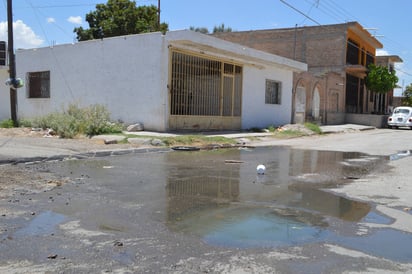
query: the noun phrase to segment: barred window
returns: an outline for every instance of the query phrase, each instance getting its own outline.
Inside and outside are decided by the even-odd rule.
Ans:
[[[28,77],[27,85],[28,91],[28,97],[31,98],[50,98],[50,71],[44,71],[40,72],[29,72],[27,77]]]
[[[7,61],[7,57],[6,53],[7,49],[6,46],[6,42],[4,41],[0,41],[0,66],[6,66]]]
[[[281,104],[281,83],[276,81],[270,80],[266,80],[265,102],[267,104]]]
[[[175,51],[172,54],[172,67],[170,91],[171,115],[210,116],[228,116],[239,117],[241,114],[242,90],[242,67],[235,64],[202,56],[198,56],[183,52]]]

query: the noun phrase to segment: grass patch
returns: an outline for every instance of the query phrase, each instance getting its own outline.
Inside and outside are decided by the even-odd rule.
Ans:
[[[23,127],[31,127],[32,125],[31,121],[29,120],[22,119],[17,121],[17,125],[14,124],[13,120],[9,119],[4,120],[0,121],[0,128],[6,128]]]
[[[0,128],[11,128],[15,127],[13,120],[9,119],[7,119],[0,122]]]
[[[187,145],[196,146],[203,146],[211,144],[235,144],[236,142],[237,141],[230,138],[226,138],[221,136],[215,136],[209,137],[211,136],[195,135],[180,135],[182,136],[170,137],[164,137],[160,138],[166,145],[171,146]]]
[[[305,132],[294,130],[284,130],[282,131],[276,131],[273,136],[277,138],[285,138],[283,139],[289,138],[293,138],[300,137],[308,135],[304,133]]]
[[[306,128],[310,129],[312,131],[317,134],[322,134],[322,132],[319,126],[319,125],[312,123],[307,122],[304,124]]]
[[[236,144],[236,140],[220,136],[215,136],[193,135],[182,135],[171,137],[144,136],[140,135],[130,134],[123,134],[127,138],[125,139],[132,138],[160,139],[166,146],[204,146],[212,144]]]

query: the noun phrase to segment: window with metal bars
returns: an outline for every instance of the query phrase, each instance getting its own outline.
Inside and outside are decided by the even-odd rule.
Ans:
[[[367,67],[371,64],[374,64],[375,62],[375,58],[373,54],[369,52],[367,52],[366,55],[366,62],[365,66]]]
[[[281,104],[281,86],[280,82],[275,81],[271,80],[266,80],[265,100],[265,103],[268,104]]]
[[[347,43],[346,62],[348,64],[355,65],[360,64],[359,59],[359,44],[358,44],[352,40],[348,39]]]
[[[28,90],[28,97],[31,98],[50,98],[50,71],[42,71],[40,72],[29,72],[27,76],[28,80],[29,81],[25,81],[29,84],[27,86]]]
[[[5,41],[0,41],[0,66],[6,66],[7,61],[7,57],[6,52],[7,52],[6,43]]]
[[[172,51],[172,60],[170,93],[171,115],[212,116],[241,116],[242,84],[242,67],[237,65],[210,58],[201,57],[177,51]]]

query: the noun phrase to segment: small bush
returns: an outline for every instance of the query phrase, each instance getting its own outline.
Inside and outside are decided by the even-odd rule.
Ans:
[[[307,123],[304,124],[306,128],[307,128],[316,133],[317,134],[321,134],[322,132],[319,126],[319,125],[312,123],[307,122]]]
[[[270,125],[268,128],[268,131],[273,133],[274,131],[275,133],[276,127],[274,125]]]
[[[122,129],[121,125],[114,123],[110,122],[110,114],[107,109],[103,106],[99,105],[93,105],[85,110],[85,115],[89,123],[86,123],[85,134],[89,136],[97,135],[107,133],[121,133]]]
[[[4,120],[0,122],[0,128],[12,128],[14,127],[14,123],[13,120],[9,119],[5,120]]]
[[[107,133],[120,133],[122,130],[122,125],[117,123],[110,122],[110,114],[105,106],[97,105],[93,105],[85,108],[81,108],[72,104],[62,113],[52,113],[42,117],[38,118],[33,121],[33,126],[43,128],[52,128],[61,138],[71,138],[83,134],[89,136],[97,135]]]
[[[25,119],[20,119],[18,122],[20,127],[32,127],[32,121]]]

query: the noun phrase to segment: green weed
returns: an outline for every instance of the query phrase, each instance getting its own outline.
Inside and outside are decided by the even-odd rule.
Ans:
[[[85,135],[89,136],[112,133],[121,133],[123,128],[121,124],[112,122],[110,120],[110,114],[106,107],[98,104],[83,108],[73,104],[70,104],[67,109],[60,113],[60,112],[51,113],[45,116],[39,117],[33,120],[32,124],[34,127],[45,128],[52,128],[61,138],[73,138],[78,135]]]
[[[14,127],[14,123],[13,120],[9,119],[1,121],[0,122],[0,128],[12,128]]]
[[[317,134],[322,134],[322,132],[319,126],[319,125],[312,123],[307,122],[303,125],[306,125],[304,126]]]

